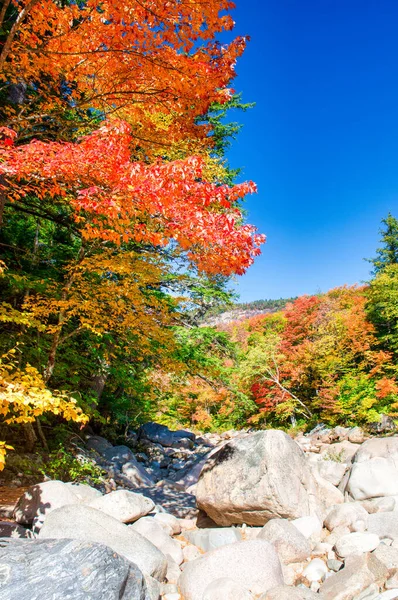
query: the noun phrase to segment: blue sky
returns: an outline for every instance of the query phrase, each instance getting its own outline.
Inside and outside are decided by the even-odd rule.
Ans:
[[[242,179],[251,179],[258,184],[259,193],[247,199],[248,220],[268,236],[262,255],[244,277],[239,278],[237,288],[242,301],[317,293],[339,285],[359,283],[368,278],[370,266],[362,258],[374,256],[379,238],[380,221],[389,211],[398,216],[398,1],[391,0],[236,0],[237,7],[233,12],[237,35],[250,35],[251,40],[244,55],[238,62],[235,89],[243,92],[243,101],[256,101],[256,107],[247,113],[232,116],[245,125],[229,153],[230,165],[243,167]]]

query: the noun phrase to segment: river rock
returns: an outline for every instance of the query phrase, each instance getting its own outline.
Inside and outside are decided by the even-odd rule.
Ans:
[[[102,437],[97,435],[89,436],[86,442],[86,447],[95,451],[102,455],[107,450],[113,446],[109,441]]]
[[[393,512],[376,513],[369,515],[368,522],[368,531],[377,534],[381,539],[386,538],[393,540],[398,540],[398,515],[395,511]]]
[[[220,578],[210,583],[204,592],[203,596],[203,600],[253,600],[253,596],[249,591],[245,589],[237,582],[229,578]]]
[[[79,483],[71,482],[67,482],[65,485],[69,487],[71,490],[77,497],[80,503],[86,504],[90,504],[90,503],[98,498],[102,497],[103,494],[98,490],[88,485]]]
[[[285,585],[281,585],[274,588],[266,593],[261,595],[258,600],[324,600],[323,596],[308,589],[303,587],[293,587]]]
[[[325,519],[324,524],[331,532],[338,527],[347,527],[352,531],[354,526],[359,522],[363,522],[365,530],[367,527],[369,514],[359,502],[351,502],[349,503],[345,503],[335,507],[328,513]]]
[[[376,558],[383,563],[388,570],[390,576],[395,573],[398,569],[398,548],[391,547],[383,543],[381,543],[374,551],[373,553]]]
[[[252,540],[239,542],[218,548],[191,562],[187,563],[182,574],[179,579],[178,586],[184,600],[203,600],[203,595],[208,585],[218,579],[226,577],[234,580],[254,595],[258,595],[282,583],[283,579],[281,565],[274,547],[265,540]]]
[[[155,506],[154,502],[145,496],[126,490],[116,490],[97,499],[90,503],[90,506],[107,514],[124,523],[129,523],[133,522],[152,511]]]
[[[351,556],[346,559],[344,568],[328,577],[321,587],[321,593],[326,600],[355,600],[360,597],[360,593],[376,584],[376,588],[384,583],[388,576],[388,570],[372,553],[355,556]]]
[[[278,430],[269,430],[255,433],[243,438],[234,440],[228,443],[218,452],[212,456],[202,470],[196,489],[198,507],[204,511],[218,524],[223,526],[244,523],[251,525],[263,525],[271,519],[277,517],[294,519],[304,516],[321,514],[322,510],[317,494],[317,485],[311,473],[302,450],[287,434]]]
[[[354,460],[347,486],[347,490],[352,497],[357,500],[364,500],[378,497],[398,495],[398,436],[386,438],[371,438],[364,442],[356,454]]]
[[[148,540],[161,551],[164,555],[168,554],[180,565],[183,561],[183,556],[181,547],[178,541],[173,539],[166,533],[161,525],[153,517],[143,517],[131,525],[129,529],[139,533]]]
[[[31,525],[38,515],[47,515],[52,511],[66,505],[79,504],[79,498],[75,495],[70,486],[61,481],[53,480],[31,486],[20,498],[17,503],[14,510],[14,518],[20,524],[27,525]]]
[[[211,528],[207,529],[198,529],[194,531],[189,531],[184,534],[185,539],[205,552],[207,552],[221,546],[237,542],[242,540],[242,535],[241,531],[235,528]]]
[[[82,505],[62,507],[53,511],[47,516],[44,524],[39,533],[39,539],[53,539],[68,538],[103,544],[108,546],[115,552],[135,563],[144,574],[148,574],[162,581],[165,575],[167,567],[167,562],[163,553],[137,531],[106,514],[91,507]]]
[[[285,519],[272,519],[262,528],[256,539],[263,539],[267,540],[273,544],[281,561],[286,564],[294,562],[303,562],[308,558],[311,552],[311,545],[305,536],[291,523]]]
[[[64,539],[60,540],[0,540],[0,595],[3,600],[64,600],[68,598],[75,600],[136,600],[152,600],[146,591],[146,585],[142,574],[137,566],[119,555],[106,546],[87,541]]]
[[[336,554],[342,559],[354,554],[357,555],[372,551],[376,549],[380,542],[379,536],[378,535],[366,532],[353,532],[340,538],[335,545]]]

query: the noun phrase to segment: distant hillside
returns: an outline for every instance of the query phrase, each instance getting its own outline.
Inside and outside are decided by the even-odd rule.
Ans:
[[[257,315],[275,312],[283,309],[289,302],[293,302],[296,298],[279,298],[281,299],[258,300],[245,303],[238,303],[224,306],[220,306],[207,313],[201,325],[215,326],[228,323],[232,321],[240,321]]]

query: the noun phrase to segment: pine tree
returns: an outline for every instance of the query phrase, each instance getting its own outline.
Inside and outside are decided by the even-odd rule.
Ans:
[[[382,223],[385,227],[380,230],[382,246],[376,250],[377,256],[373,259],[369,259],[369,262],[373,264],[374,268],[371,275],[375,276],[384,271],[387,266],[398,263],[398,220],[389,213],[385,219],[382,219]]]

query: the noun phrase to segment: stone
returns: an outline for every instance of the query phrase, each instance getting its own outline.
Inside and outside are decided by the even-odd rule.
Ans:
[[[167,563],[166,581],[171,584],[176,584],[181,574],[181,571],[179,566],[170,555],[166,555]]]
[[[381,543],[374,551],[373,554],[388,570],[388,573],[390,577],[398,570],[398,549]]]
[[[109,441],[102,437],[97,435],[89,436],[86,442],[86,448],[94,450],[101,455],[107,450],[113,446]]]
[[[375,534],[366,532],[354,532],[340,538],[335,545],[336,554],[341,558],[346,558],[346,557],[354,554],[356,555],[372,551],[376,549],[380,542],[379,536]]]
[[[330,460],[340,463],[350,463],[357,452],[359,448],[361,448],[360,444],[356,444],[352,443],[347,440],[343,440],[345,441],[334,443],[329,445],[325,445],[320,453],[323,459]]]
[[[11,522],[7,521],[0,521],[0,538],[6,538],[27,539],[33,537],[32,532],[27,529],[16,523]]]
[[[163,526],[161,527],[166,527],[170,529],[173,535],[177,535],[181,533],[181,525],[179,521],[175,516],[170,514],[166,512],[162,512],[160,513],[156,513],[153,518]]]
[[[344,503],[344,496],[342,492],[331,483],[322,477],[315,468],[312,472],[316,482],[317,488],[317,494],[319,499],[323,506],[323,513],[329,510],[330,506]]]
[[[375,584],[380,587],[388,577],[388,572],[386,568],[372,553],[357,556],[353,555],[346,559],[344,568],[328,577],[322,585],[320,591],[326,600],[357,600],[360,596],[360,594]]]
[[[377,596],[376,600],[397,600],[398,598],[398,588],[389,590],[383,592]]]
[[[328,571],[328,569],[324,561],[319,558],[313,558],[310,562],[305,568],[303,572],[303,575],[310,583],[314,582],[318,582],[322,581],[325,577]]]
[[[205,590],[203,596],[203,600],[253,600],[253,596],[249,591],[245,589],[236,581],[227,577],[218,579],[210,583]]]
[[[70,486],[61,481],[53,480],[34,485],[27,489],[17,502],[14,511],[14,518],[20,524],[27,525],[31,525],[38,515],[47,515],[52,511],[66,505],[79,504],[79,498],[75,495]]]
[[[327,568],[332,571],[337,572],[344,566],[344,563],[342,561],[335,559],[331,558],[333,559],[328,559],[327,563]]]
[[[381,512],[389,512],[395,510],[396,505],[396,501],[394,497],[388,496],[386,497],[374,498],[362,501],[361,503],[364,508],[370,514]]]
[[[178,583],[179,590],[185,600],[203,600],[203,594],[209,584],[218,579],[227,577],[232,579],[256,596],[283,583],[283,576],[280,562],[274,547],[265,540],[252,540],[239,542],[212,550],[200,558],[186,564]]]
[[[285,585],[281,585],[276,587],[271,590],[260,596],[258,600],[324,600],[323,596],[308,589],[303,587],[293,587]]]
[[[349,479],[347,486],[347,490],[352,497],[357,500],[364,500],[378,497],[398,495],[398,436],[384,438],[371,438],[363,443],[355,456]]]
[[[395,512],[386,512],[384,513],[376,513],[369,515],[368,522],[368,532],[374,533],[380,537],[380,539],[387,538],[394,540],[398,540],[398,514]]]
[[[301,562],[305,560],[310,556],[311,550],[311,545],[299,530],[287,520],[283,519],[272,519],[262,528],[256,539],[264,539],[272,543],[275,547],[281,562],[288,564],[294,562]]]
[[[356,500],[364,500],[377,497],[398,495],[398,459],[387,459],[383,457],[375,457],[367,461],[361,462],[355,462],[352,467],[347,486],[348,493]]]
[[[183,552],[184,562],[188,562],[196,559],[202,556],[202,553],[197,546],[189,544],[182,549]]]
[[[147,589],[147,593],[150,599],[151,600],[158,600],[160,599],[161,591],[160,582],[153,578],[148,575],[145,575],[145,581]]]
[[[388,433],[396,430],[397,426],[392,418],[384,414],[383,414],[377,422],[368,423],[368,427],[371,432],[375,434],[382,433]]]
[[[140,434],[152,442],[161,444],[162,446],[171,447],[175,444],[178,446],[179,440],[186,439],[194,441],[196,436],[191,432],[184,430],[172,431],[166,426],[153,422],[149,422],[141,426],[140,430]]]
[[[173,539],[166,533],[161,525],[152,517],[143,517],[128,527],[129,529],[139,533],[141,535],[148,540],[165,555],[168,554],[174,559],[177,564],[181,564],[183,561],[183,556],[181,547],[178,541]]]
[[[68,598],[75,600],[144,600],[152,600],[146,591],[146,584],[141,572],[137,566],[119,555],[106,546],[91,542],[67,539],[55,540],[13,540],[0,540],[0,595],[3,600],[64,600]]]
[[[142,486],[151,486],[154,484],[154,480],[145,468],[141,465],[135,459],[130,460],[122,465],[121,470],[124,477],[134,486],[138,488]]]
[[[322,509],[317,494],[317,485],[311,473],[302,450],[287,434],[277,429],[254,433],[246,437],[229,442],[219,451],[211,457],[203,468],[196,489],[197,505],[218,524],[224,526],[243,523],[250,525],[263,525],[271,519],[277,517],[293,519],[310,515],[321,515]]]
[[[365,441],[366,437],[365,433],[361,427],[358,426],[353,428],[349,431],[348,438],[348,440],[353,443],[360,444],[361,444]]]
[[[324,521],[324,525],[331,531],[338,527],[347,527],[351,530],[355,523],[359,521],[363,521],[366,529],[369,515],[360,503],[356,502],[347,503],[334,507],[327,515]]]
[[[155,505],[153,501],[142,495],[126,490],[116,490],[97,499],[90,503],[90,506],[107,514],[124,523],[129,523],[133,522],[152,511]]]
[[[94,500],[98,498],[102,497],[103,494],[98,490],[88,485],[72,482],[67,482],[65,485],[69,487],[72,492],[76,495],[80,503],[89,504]]]
[[[339,485],[344,475],[348,468],[348,465],[345,463],[340,463],[330,460],[321,460],[317,462],[318,472],[323,479],[325,479],[335,486]]]
[[[63,506],[53,511],[47,516],[44,524],[39,533],[39,539],[54,539],[67,538],[103,544],[108,546],[115,552],[135,563],[144,574],[150,575],[160,580],[164,578],[167,567],[167,562],[163,553],[139,533],[128,526],[108,515],[91,507],[83,505]]]
[[[185,532],[184,536],[189,542],[203,551],[207,552],[221,546],[237,542],[242,540],[242,534],[240,530],[230,527],[232,528],[221,528],[199,529],[198,530]]]
[[[322,532],[322,524],[320,520],[315,516],[309,516],[307,517],[300,517],[302,518],[292,520],[291,523],[293,525],[303,534],[305,538],[310,539],[317,541],[319,540]]]

